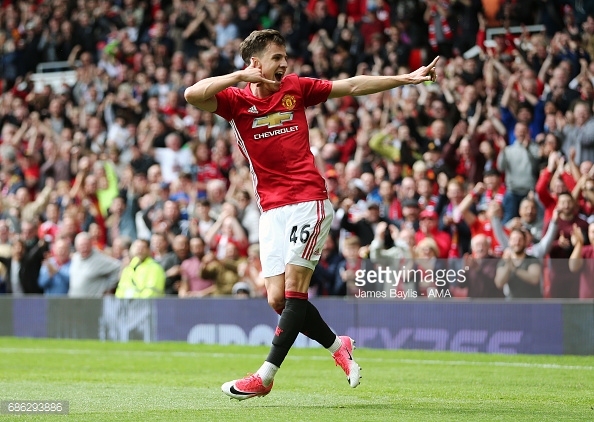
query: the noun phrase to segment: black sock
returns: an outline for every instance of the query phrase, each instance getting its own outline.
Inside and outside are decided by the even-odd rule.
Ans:
[[[322,317],[317,309],[309,300],[307,303],[307,311],[304,323],[301,332],[308,337],[318,342],[325,348],[330,347],[336,339],[336,335],[329,327]]]
[[[336,334],[332,331],[322,317],[317,309],[309,300],[307,303],[307,312],[301,332],[304,335],[317,342],[325,348],[328,348],[332,345],[336,338]],[[284,308],[274,310],[281,316]]]
[[[285,304],[285,308],[278,323],[272,343],[271,349],[266,361],[271,363],[278,367],[280,367],[297,337],[303,326],[308,307],[307,293],[303,298],[300,293],[291,292],[287,292],[287,296]]]

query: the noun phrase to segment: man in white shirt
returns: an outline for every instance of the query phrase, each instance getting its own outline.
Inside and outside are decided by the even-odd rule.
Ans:
[[[193,155],[191,150],[187,148],[182,148],[182,140],[180,135],[174,132],[166,136],[165,140],[166,148],[155,148],[154,153],[154,158],[160,165],[162,173],[163,181],[170,183],[178,178],[180,172],[189,172],[193,161]]]
[[[121,266],[120,261],[114,258],[108,256],[95,249],[92,245],[92,241],[88,233],[82,232],[77,235],[75,239],[75,245],[76,253],[72,256],[71,269],[70,288],[68,294],[69,297],[102,297],[106,291],[117,284],[119,277]]]

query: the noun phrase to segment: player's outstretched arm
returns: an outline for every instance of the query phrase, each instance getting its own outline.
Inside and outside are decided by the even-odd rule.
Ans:
[[[436,78],[435,67],[439,59],[439,55],[427,66],[423,66],[412,72],[407,74],[391,76],[379,76],[361,75],[341,80],[334,81],[329,98],[366,95],[384,91],[404,85],[411,84],[417,84],[430,81],[435,82]]]
[[[185,90],[184,95],[187,102],[200,109],[210,112],[216,111],[217,105],[217,101],[215,95],[227,88],[235,85],[240,82],[265,83],[278,83],[275,81],[264,78],[262,74],[261,68],[255,66],[253,58],[250,65],[244,69],[227,75],[212,77],[204,79],[189,87]]]

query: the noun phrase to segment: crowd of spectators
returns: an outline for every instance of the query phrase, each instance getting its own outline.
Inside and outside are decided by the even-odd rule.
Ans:
[[[207,76],[226,74],[245,66],[238,53],[239,42],[257,28],[276,28],[287,38],[290,72],[329,80],[363,74],[401,75],[439,55],[437,83],[408,86],[365,97],[334,99],[307,110],[311,131],[311,147],[336,210],[333,229],[312,279],[311,296],[348,295],[391,290],[420,297],[433,290],[461,297],[499,297],[594,298],[594,107],[594,2],[567,0],[326,0],[174,0],[170,1],[110,0],[7,0],[0,2],[0,293],[63,295],[74,297],[153,297],[163,295],[260,297],[266,294],[259,261],[258,228],[259,211],[247,162],[236,146],[230,125],[219,117],[185,104],[184,89]],[[75,84],[36,89],[32,76],[40,62],[65,61],[77,74]],[[422,274],[465,274],[455,280],[381,284],[365,275],[380,268],[413,269]],[[486,40],[488,27],[508,29]],[[543,25],[543,30],[529,30],[533,24]]]

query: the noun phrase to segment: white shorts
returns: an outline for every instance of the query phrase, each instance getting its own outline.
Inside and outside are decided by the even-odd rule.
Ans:
[[[292,264],[306,267],[313,270],[320,258],[322,249],[328,235],[334,214],[334,210],[329,200],[319,200],[289,205],[272,209],[263,213],[260,217],[259,231],[260,241],[260,252],[263,277],[269,277],[285,273],[286,264]]]

